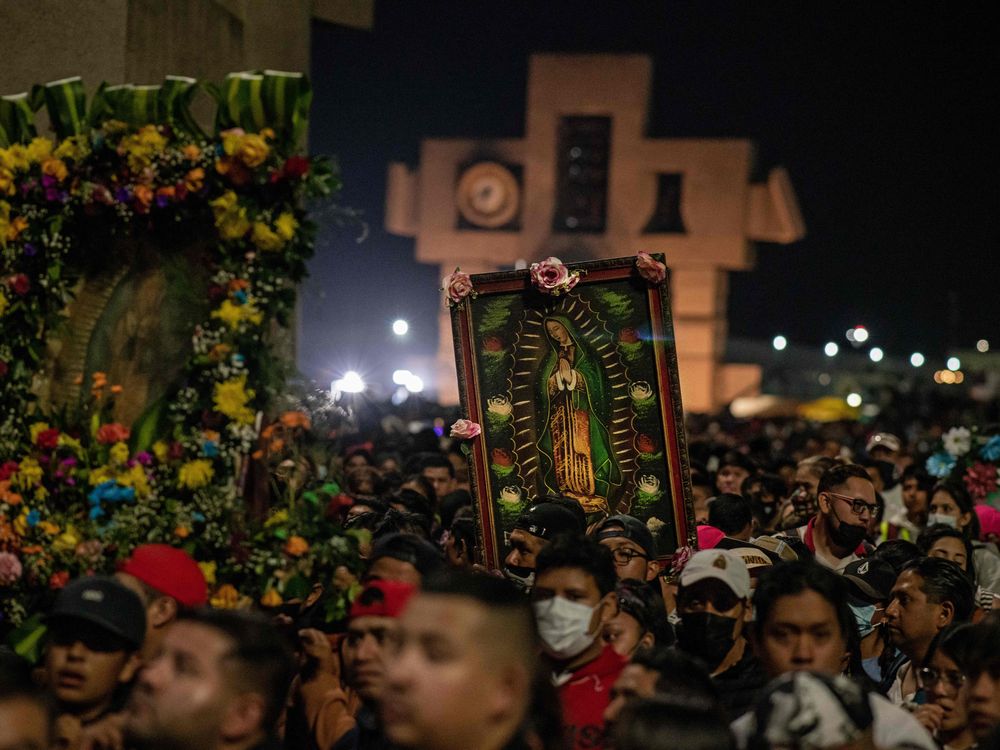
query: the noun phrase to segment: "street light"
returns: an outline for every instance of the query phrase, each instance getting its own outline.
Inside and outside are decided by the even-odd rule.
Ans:
[[[419,393],[423,391],[424,387],[423,380],[418,376],[412,375],[405,384],[406,389],[411,393]]]
[[[392,331],[397,336],[405,336],[409,329],[409,325],[407,321],[403,319],[397,319],[392,324]]]
[[[392,377],[393,383],[397,385],[404,385],[413,377],[413,373],[406,369],[398,369],[393,372]]]
[[[831,341],[825,344],[824,351],[825,355],[829,357],[833,357],[837,355],[839,351],[839,347],[836,343]]]
[[[984,339],[980,339],[976,345],[977,350],[981,353],[985,353],[989,351],[989,344],[988,340]]]
[[[349,393],[362,393],[365,389],[365,383],[360,374],[352,370],[346,372],[343,377],[333,382],[333,390],[338,392]]]
[[[882,349],[878,347],[873,347],[869,352],[869,356],[872,361],[876,363],[880,362],[884,357],[884,353]]]
[[[780,351],[784,350],[787,346],[787,341],[786,337],[782,335],[779,335],[774,337],[772,344],[775,350]]]
[[[954,356],[947,359],[946,365],[948,369],[953,372],[958,371],[961,367],[961,363],[959,358]]]
[[[863,343],[868,340],[869,336],[868,330],[863,326],[856,326],[854,329],[854,340],[859,343]]]
[[[918,352],[914,352],[910,358],[910,362],[913,367],[919,367],[923,366],[925,362],[925,358],[923,354]]]
[[[855,408],[860,407],[862,403],[862,399],[861,395],[855,392],[849,393],[846,398],[846,403],[851,407]]]

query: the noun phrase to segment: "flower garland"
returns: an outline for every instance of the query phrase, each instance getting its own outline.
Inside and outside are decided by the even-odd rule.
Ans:
[[[1000,485],[998,481],[998,464],[1000,460],[1000,435],[982,435],[977,428],[953,427],[943,434],[937,451],[927,458],[925,466],[928,473],[937,478],[949,480],[963,485],[976,503],[1000,506]]]

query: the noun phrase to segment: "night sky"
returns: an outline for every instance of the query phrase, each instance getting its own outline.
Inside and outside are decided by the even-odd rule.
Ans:
[[[340,158],[345,186],[340,202],[363,212],[369,235],[358,244],[358,229],[324,228],[303,294],[299,364],[306,375],[324,383],[351,366],[383,380],[410,354],[431,354],[436,350],[439,268],[415,263],[412,240],[391,236],[382,228],[386,172],[389,161],[417,162],[419,141],[428,137],[523,137],[528,56],[533,52],[637,52],[652,55],[655,68],[649,130],[650,137],[747,137],[756,142],[762,170],[781,163],[789,169],[807,227],[807,238],[791,246],[760,244],[755,270],[731,275],[729,314],[731,336],[769,339],[779,332],[798,344],[842,343],[845,329],[862,322],[889,357],[919,350],[933,358],[986,337],[1000,347],[997,299],[998,192],[997,121],[987,113],[997,98],[998,60],[992,25],[974,11],[938,5],[936,12],[910,4],[646,2],[404,2],[377,0],[374,30],[360,31],[318,23],[313,28],[311,150]],[[412,329],[405,341],[394,338],[389,326],[396,317],[407,318]]]

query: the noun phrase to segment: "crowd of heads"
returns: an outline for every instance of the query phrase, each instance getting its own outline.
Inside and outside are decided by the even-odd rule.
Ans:
[[[468,748],[644,748],[980,748],[1000,746],[1000,618],[991,611],[1000,583],[1000,556],[988,535],[1000,528],[961,486],[934,482],[904,459],[902,441],[880,433],[855,456],[815,454],[763,463],[747,451],[729,450],[692,463],[693,515],[699,551],[658,538],[646,522],[625,512],[586,514],[578,502],[555,493],[534,497],[511,524],[496,571],[485,566],[480,517],[469,490],[467,463],[459,451],[375,454],[368,446],[345,451],[341,469],[351,502],[337,508],[343,528],[360,531],[363,568],[348,615],[321,631],[286,614],[210,609],[203,572],[183,550],[156,544],[140,545],[112,577],[85,577],[68,583],[46,612],[43,657],[33,665],[11,650],[0,651],[0,748],[191,748],[410,748],[441,750]]]

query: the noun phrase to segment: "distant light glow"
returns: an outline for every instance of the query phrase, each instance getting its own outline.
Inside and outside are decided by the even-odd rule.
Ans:
[[[818,377],[818,381],[820,385],[824,386],[828,386],[832,381],[831,376],[827,373],[821,373]]]
[[[784,350],[787,346],[787,341],[786,337],[782,335],[779,335],[774,337],[772,344],[775,350],[780,351]]]
[[[336,392],[349,393],[360,393],[364,391],[366,386],[364,381],[360,374],[352,370],[346,372],[343,377],[333,382],[333,389]]]
[[[947,369],[953,371],[958,371],[961,367],[961,362],[959,358],[954,356],[949,358],[946,363]]]
[[[935,372],[933,377],[935,382],[941,384],[961,384],[964,380],[964,374],[960,370],[956,371],[946,370],[939,370]]]
[[[980,353],[985,353],[989,351],[989,341],[985,339],[981,339],[977,341],[976,348]]]
[[[419,393],[423,391],[424,387],[423,381],[419,376],[413,375],[411,377],[405,385],[407,390],[412,393]]]
[[[882,349],[878,347],[873,347],[869,352],[869,356],[872,362],[881,362],[884,357],[884,353]]]
[[[852,343],[856,343],[855,328],[847,329],[845,336],[848,341]]]
[[[403,319],[397,319],[392,324],[392,330],[395,335],[400,336],[405,336],[409,329],[409,325],[407,321]]]
[[[856,326],[854,330],[854,340],[859,343],[863,343],[869,339],[869,331],[863,326]]]
[[[910,362],[913,367],[919,367],[923,366],[925,362],[925,358],[923,354],[919,352],[914,352],[910,357]]]
[[[829,357],[833,357],[837,355],[839,351],[839,347],[836,343],[831,341],[825,344],[824,349],[825,355]]]
[[[397,385],[405,385],[407,381],[413,377],[413,373],[406,369],[398,369],[393,372],[392,377],[393,383]]]
[[[846,398],[846,402],[851,408],[856,408],[861,406],[863,400],[860,394],[856,393],[849,393]]]

